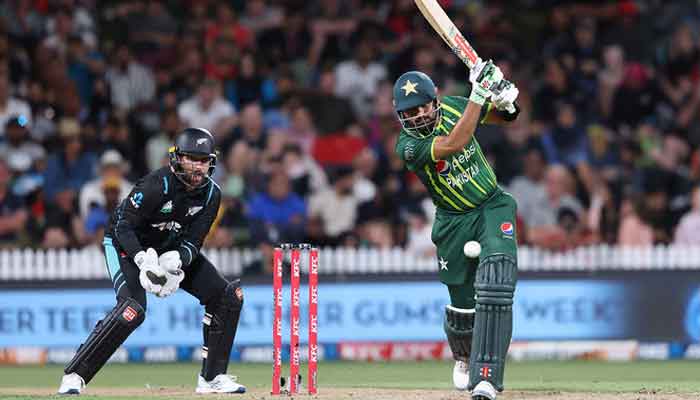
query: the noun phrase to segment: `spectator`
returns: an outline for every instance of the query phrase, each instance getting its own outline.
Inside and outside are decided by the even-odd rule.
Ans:
[[[197,89],[197,94],[183,102],[178,107],[178,116],[186,126],[202,128],[209,130],[217,139],[223,138],[227,135],[237,122],[236,113],[234,107],[226,100],[222,97],[221,86],[219,81],[208,79],[204,79]]]
[[[250,30],[253,34],[257,34],[266,30],[277,28],[283,24],[284,20],[284,14],[280,8],[271,4],[265,0],[248,0],[245,5],[245,12],[240,21],[241,24]]]
[[[654,234],[653,229],[640,218],[641,200],[628,198],[623,201],[621,208],[621,217],[617,239],[617,243],[621,246],[650,246],[654,244]]]
[[[408,224],[408,241],[406,245],[406,250],[415,257],[422,258],[432,258],[436,256],[436,248],[431,239],[432,225],[422,209],[417,208],[410,208],[406,213],[405,218]]]
[[[335,91],[336,95],[348,99],[351,103],[356,114],[363,119],[368,117],[371,113],[372,99],[376,93],[379,83],[387,78],[387,71],[384,65],[375,61],[375,44],[366,39],[361,39],[356,45],[354,51],[355,56],[353,59],[339,63],[336,68],[336,86]]]
[[[272,78],[267,78],[263,75],[264,67],[252,52],[244,52],[239,61],[238,75],[234,82],[228,96],[240,108],[253,102],[258,102],[264,106],[268,106],[272,105],[275,99],[275,84]]]
[[[282,153],[282,164],[292,183],[293,191],[306,199],[311,193],[315,193],[324,189],[327,185],[327,178],[325,173],[321,167],[311,158],[309,154],[303,152],[300,146],[295,143],[291,143],[284,146]]]
[[[225,3],[217,3],[216,10],[216,20],[208,25],[206,29],[205,42],[207,49],[211,50],[217,39],[222,38],[231,42],[240,50],[249,48],[253,43],[254,38],[250,30],[238,22],[234,11],[230,5]]]
[[[692,192],[692,209],[685,214],[681,219],[676,229],[673,244],[680,245],[700,245],[700,235],[697,233],[700,232],[700,186],[695,186]]]
[[[291,192],[291,187],[289,179],[284,171],[278,170],[269,175],[266,191],[252,196],[247,205],[249,218],[253,224],[260,224],[262,229],[271,232],[275,231],[280,240],[298,242],[303,236],[304,226],[306,215],[306,206],[302,198]]]
[[[46,152],[42,146],[32,141],[27,130],[27,120],[23,117],[13,117],[6,122],[5,129],[6,142],[0,144],[0,159],[7,160],[11,168],[17,170],[27,171],[31,169],[38,170],[36,163],[46,158]]]
[[[158,134],[148,139],[146,145],[146,159],[149,170],[152,171],[168,164],[168,149],[173,145],[176,135],[182,128],[182,124],[175,109],[171,108],[166,110],[161,113],[160,130]]]
[[[534,120],[547,126],[553,124],[557,115],[556,105],[563,103],[578,105],[578,98],[575,98],[577,92],[572,88],[565,70],[560,62],[555,59],[546,59],[544,70],[544,81],[542,85],[535,93],[533,105],[533,116]]]
[[[45,183],[44,189],[47,200],[54,201],[54,197],[60,192],[74,191],[72,195],[64,194],[60,201],[61,205],[69,208],[68,204],[74,200],[76,195],[84,184],[93,178],[97,161],[95,154],[83,150],[80,125],[75,119],[65,118],[60,121],[58,129],[62,144],[62,149],[49,155],[47,163],[47,168],[44,175]]]
[[[43,41],[42,45],[52,50],[61,57],[66,55],[68,48],[68,40],[70,35],[74,33],[73,19],[69,9],[65,8],[59,8],[49,21],[50,29],[51,33]]]
[[[16,247],[21,245],[25,230],[25,225],[28,218],[28,213],[22,198],[14,195],[10,190],[10,183],[11,175],[7,163],[4,159],[0,158],[0,248]]]
[[[169,12],[164,3],[159,0],[151,0],[145,2],[143,11],[136,13],[128,19],[128,27],[129,41],[138,58],[149,65],[153,65],[158,57],[163,57],[163,52],[167,51],[176,44],[177,37],[176,36],[179,27],[178,23]]]
[[[68,74],[70,78],[75,84],[79,94],[82,105],[86,108],[91,102],[96,78],[103,75],[105,70],[105,63],[101,54],[96,51],[89,51],[82,41],[79,37],[72,36],[68,38],[67,46],[67,60]]]
[[[322,220],[324,234],[332,240],[339,242],[341,236],[352,231],[356,223],[357,211],[359,203],[353,194],[353,188],[355,180],[352,168],[347,167],[338,167],[331,175],[331,187],[320,191],[311,196],[309,200],[308,213],[309,217],[318,217]]]
[[[2,130],[0,133],[0,137],[4,137],[5,133],[5,128],[9,119],[13,117],[23,117],[26,121],[26,123],[30,128],[32,124],[32,113],[28,104],[22,100],[11,96],[11,90],[8,73],[4,73],[0,69],[0,129]]]
[[[47,248],[54,248],[79,247],[87,243],[89,239],[85,232],[85,228],[84,223],[79,216],[75,205],[76,201],[76,191],[72,188],[68,186],[59,186],[54,188],[53,198],[47,203],[46,216],[46,223],[45,230],[43,234],[42,247]]]
[[[104,211],[106,208],[105,186],[109,186],[110,189],[114,189],[115,183],[118,190],[117,197],[118,202],[127,197],[133,185],[125,177],[128,167],[127,163],[118,151],[111,149],[103,153],[99,161],[100,173],[99,177],[86,183],[80,191],[79,198],[80,215],[86,222],[91,209],[98,207]],[[108,212],[107,215],[112,215]]]
[[[223,37],[219,37],[213,43],[210,50],[207,54],[207,60],[203,67],[207,78],[210,79],[224,82],[235,79],[238,73],[237,65],[239,56],[234,44],[229,40]]]
[[[100,182],[100,195],[103,199],[103,204],[92,203],[89,210],[83,219],[85,224],[84,229],[86,237],[86,241],[97,246],[101,244],[104,236],[104,230],[108,224],[112,212],[117,208],[124,196],[121,187],[122,182],[118,177],[110,176]]]
[[[336,95],[335,90],[337,86],[336,73],[334,69],[327,67],[322,70],[319,78],[318,89],[305,92],[301,95],[301,100],[304,106],[311,114],[320,135],[350,131],[357,122],[350,99]]]
[[[232,135],[225,139],[221,146],[226,151],[230,148],[232,143],[239,140],[243,140],[252,148],[260,150],[265,149],[268,135],[263,123],[263,115],[261,107],[258,103],[251,103],[242,108],[239,118],[239,124],[234,131]]]
[[[542,223],[537,216],[541,206],[547,202],[547,191],[545,183],[546,163],[544,156],[540,147],[536,143],[532,143],[529,147],[524,157],[522,174],[513,178],[508,187],[508,192],[510,192],[517,201],[517,213],[523,220],[526,227],[535,224]],[[526,230],[519,226],[519,232],[525,232]],[[553,223],[550,219],[547,223]]]
[[[575,183],[569,171],[561,165],[547,167],[544,180],[546,195],[544,201],[530,208],[531,214],[521,214],[527,225],[526,235],[532,244],[546,248],[559,249],[566,245],[566,233],[558,223],[558,215],[565,209],[569,209],[578,216],[582,215],[583,207],[575,196]]]
[[[111,103],[121,112],[128,112],[153,100],[155,95],[155,81],[151,71],[146,67],[132,58],[131,51],[127,45],[123,44],[117,47],[105,75],[106,81],[109,84],[111,96]]]

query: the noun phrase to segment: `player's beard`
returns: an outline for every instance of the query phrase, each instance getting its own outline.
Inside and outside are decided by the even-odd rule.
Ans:
[[[406,117],[403,112],[399,112],[401,122],[405,130],[409,133],[422,138],[430,136],[436,127],[441,116],[441,105],[438,101],[434,100],[434,105],[431,111],[410,117]]]

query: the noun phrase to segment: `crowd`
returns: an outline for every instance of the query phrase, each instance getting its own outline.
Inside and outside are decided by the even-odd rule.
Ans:
[[[167,164],[167,150],[177,132],[188,125],[210,129],[220,149],[215,178],[224,192],[220,215],[206,242],[209,247],[262,246],[282,241],[351,246],[406,247],[424,256],[434,251],[429,238],[433,207],[418,179],[406,171],[393,150],[399,127],[392,108],[392,80],[410,68],[432,75],[442,94],[467,95],[467,72],[426,23],[411,0],[245,0],[216,1],[210,0],[5,0],[0,6],[0,246],[81,247],[98,243],[109,215],[139,176]],[[700,123],[700,9],[695,1],[502,1],[448,0],[440,2],[484,58],[493,58],[520,90],[521,117],[509,126],[482,126],[477,135],[502,184],[519,202],[518,234],[520,242],[557,250],[594,243],[634,245],[700,242],[700,195]]]

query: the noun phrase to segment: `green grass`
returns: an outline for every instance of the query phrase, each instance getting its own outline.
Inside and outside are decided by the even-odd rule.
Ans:
[[[509,362],[506,374],[506,388],[517,390],[577,392],[629,392],[650,391],[700,393],[700,361],[649,361],[626,363],[584,361]],[[319,387],[422,389],[451,390],[451,362],[356,363],[352,362],[322,362],[319,367]],[[116,364],[106,366],[91,383],[90,387],[144,388],[148,385],[153,388],[193,388],[199,365],[192,364]],[[62,366],[27,366],[17,367],[1,366],[0,371],[0,398],[4,388],[57,388],[62,371]],[[253,389],[269,389],[271,377],[271,364],[232,364],[229,372],[238,375],[241,382]]]

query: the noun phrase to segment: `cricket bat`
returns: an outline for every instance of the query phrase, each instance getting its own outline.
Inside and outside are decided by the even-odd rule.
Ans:
[[[437,0],[414,0],[417,6],[424,17],[457,57],[470,69],[473,67],[479,58],[475,50],[462,34],[440,5]],[[515,112],[515,107],[511,104],[507,112]]]

